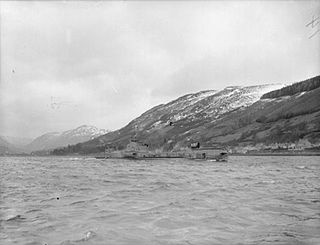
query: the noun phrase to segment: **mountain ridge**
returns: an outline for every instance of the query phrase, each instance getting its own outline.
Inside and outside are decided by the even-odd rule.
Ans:
[[[306,145],[318,144],[320,139],[319,135],[320,125],[320,104],[319,100],[320,94],[320,75],[301,82],[297,85],[272,84],[249,86],[229,86],[222,90],[208,90],[184,95],[165,104],[161,104],[149,109],[120,129],[98,137],[92,140],[72,146],[67,149],[60,149],[52,153],[57,154],[79,153],[85,154],[103,151],[106,144],[111,145],[116,149],[123,149],[132,137],[148,143],[151,148],[157,150],[176,150],[188,147],[191,142],[198,141],[204,144],[211,145],[217,144],[227,146],[231,148],[252,146],[257,145],[284,144],[290,142],[305,146],[305,142],[310,142]],[[285,95],[276,91],[293,91],[287,88],[294,87],[298,92],[291,95]],[[265,96],[265,94],[279,93],[275,98]],[[311,80],[312,86],[308,85]]]
[[[59,147],[63,147],[71,144],[75,144],[87,141],[107,133],[111,131],[103,129],[98,129],[97,127],[88,125],[82,125],[74,129],[68,130],[61,132],[49,132],[37,137],[30,143],[26,145],[24,149],[29,152],[36,151],[40,151],[53,149]]]

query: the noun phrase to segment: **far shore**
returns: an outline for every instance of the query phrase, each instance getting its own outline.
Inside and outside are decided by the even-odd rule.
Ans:
[[[251,152],[247,153],[232,153],[228,155],[232,156],[320,156],[320,152]]]
[[[237,153],[231,153],[227,154],[230,156],[320,156],[320,151],[314,151],[310,152],[306,151],[302,151],[300,152],[257,152]],[[99,157],[97,156],[101,157],[104,156],[100,153],[92,153],[88,154],[78,154],[58,155],[42,155],[22,154],[16,154],[0,155],[0,157]]]

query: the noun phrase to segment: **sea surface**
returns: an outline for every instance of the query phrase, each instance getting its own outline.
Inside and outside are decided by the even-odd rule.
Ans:
[[[140,160],[100,160],[92,158],[50,157],[34,157],[0,158],[0,244],[40,244],[44,245],[59,244],[65,245],[72,244],[146,245],[159,244],[195,245],[232,244],[270,244],[274,245],[293,244],[320,244],[320,157],[314,156],[231,156],[228,162],[197,161],[182,159]]]

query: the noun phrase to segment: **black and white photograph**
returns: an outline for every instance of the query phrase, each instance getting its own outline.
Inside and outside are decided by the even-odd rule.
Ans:
[[[0,245],[302,245],[320,245],[320,0],[315,0],[259,0],[200,0],[111,0],[107,1],[95,0],[35,0],[25,1],[0,0]]]

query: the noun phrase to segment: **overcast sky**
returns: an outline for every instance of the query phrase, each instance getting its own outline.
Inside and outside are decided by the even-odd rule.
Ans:
[[[63,2],[59,1],[34,2],[30,1],[23,2],[1,1],[1,27],[0,135],[35,137],[47,132],[67,130],[84,124],[88,124],[107,129],[118,129],[153,106],[169,101],[187,93],[211,89],[219,90],[230,85],[253,85],[271,83],[292,83],[320,74],[320,32],[310,38],[320,25],[306,27],[313,17],[320,16],[320,1],[279,2],[245,1],[212,2],[206,1],[153,1],[149,2],[111,1],[106,2],[90,1]]]

